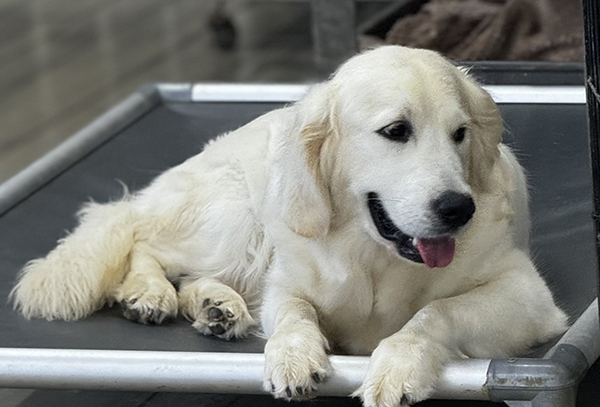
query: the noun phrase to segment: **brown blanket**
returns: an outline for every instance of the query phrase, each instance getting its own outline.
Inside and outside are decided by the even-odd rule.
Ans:
[[[566,62],[583,61],[583,22],[580,0],[508,0],[502,1],[468,0],[431,0],[422,7],[418,13],[404,17],[397,21],[387,34],[385,43],[402,45],[437,50],[454,59],[461,60],[516,60]]]

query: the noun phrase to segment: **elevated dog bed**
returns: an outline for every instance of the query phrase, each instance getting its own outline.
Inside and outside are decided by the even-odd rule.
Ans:
[[[576,386],[600,354],[600,339],[597,308],[591,195],[584,87],[570,86],[491,86],[486,87],[500,105],[507,129],[505,141],[513,146],[528,175],[531,186],[533,226],[532,249],[540,271],[575,324],[559,343],[538,358],[502,360],[462,360],[446,366],[434,398],[505,401],[512,406],[574,406]],[[121,197],[124,183],[133,191],[142,188],[159,173],[197,153],[210,138],[243,125],[258,116],[299,98],[306,88],[294,85],[180,85],[162,84],[141,89],[12,180],[0,186],[0,297],[6,299],[18,272],[26,261],[46,254],[76,221],[74,216],[81,204],[91,199],[102,202]],[[0,387],[231,393],[252,394],[261,393],[264,341],[257,338],[227,342],[199,335],[184,319],[162,326],[141,325],[125,320],[117,307],[105,309],[79,322],[25,320],[2,301],[0,307]],[[336,374],[320,388],[320,395],[346,396],[358,386],[367,370],[368,358],[336,355],[331,357]]]

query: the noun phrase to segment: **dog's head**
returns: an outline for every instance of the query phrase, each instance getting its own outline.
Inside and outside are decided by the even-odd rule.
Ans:
[[[473,195],[486,190],[491,170],[499,155],[498,146],[502,131],[502,122],[497,108],[489,95],[463,72],[434,52],[392,46],[384,47],[358,55],[344,64],[329,81],[314,88],[296,106],[300,117],[297,130],[292,136],[296,148],[281,170],[289,179],[285,181],[286,221],[296,233],[312,238],[327,234],[333,211],[351,210],[363,217],[368,231],[374,239],[396,251],[402,257],[434,267],[443,267],[451,262],[454,252],[454,237],[467,227],[476,209]]]

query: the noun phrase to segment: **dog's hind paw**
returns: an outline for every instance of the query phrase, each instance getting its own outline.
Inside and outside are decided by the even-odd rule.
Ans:
[[[151,303],[157,301],[146,301],[145,305],[143,300],[141,301],[137,298],[130,298],[132,299],[119,301],[123,315],[128,319],[143,324],[162,324],[166,320],[174,318],[176,314],[173,310],[173,308],[165,302],[161,301],[157,304]]]
[[[130,278],[123,283],[118,289],[115,298],[120,304],[123,314],[127,319],[144,324],[160,324],[169,319],[175,318],[178,310],[178,300],[175,288],[165,279],[160,279],[147,281],[142,279]]]
[[[250,327],[254,325],[254,321],[249,314],[244,302],[225,300],[218,300],[214,301],[207,297],[203,302],[202,312],[197,317],[192,325],[197,330],[205,335],[213,335],[226,340],[237,337],[237,338],[247,336]]]
[[[231,288],[223,284],[214,281],[204,282],[200,280],[187,286],[180,291],[180,304],[182,314],[193,322],[192,326],[204,335],[212,335],[227,340],[234,338],[239,338],[247,336],[256,324],[249,312],[246,304],[243,298]]]

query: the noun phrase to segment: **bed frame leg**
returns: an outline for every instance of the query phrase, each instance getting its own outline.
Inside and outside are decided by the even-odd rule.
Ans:
[[[549,351],[544,359],[522,359],[492,360],[488,373],[487,386],[491,401],[504,401],[509,407],[575,407],[578,384],[584,376],[589,366],[586,356],[578,347],[567,343],[559,343]],[[595,309],[590,307],[593,316],[595,317]]]
[[[576,388],[568,388],[554,391],[548,391],[542,392],[531,401],[504,401],[510,407],[576,407]]]

